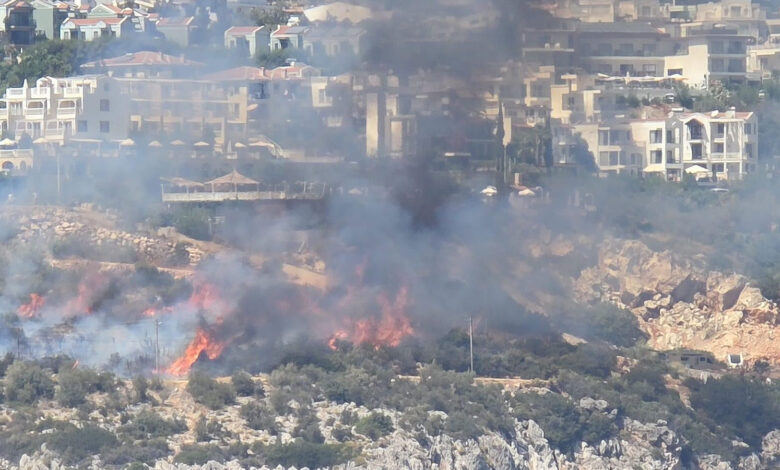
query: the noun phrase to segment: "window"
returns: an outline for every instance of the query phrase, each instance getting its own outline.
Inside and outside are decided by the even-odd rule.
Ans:
[[[712,41],[710,44],[710,52],[713,53],[719,54],[724,52],[724,45],[722,41]]]
[[[657,129],[655,130],[651,130],[650,133],[650,143],[656,144],[661,143],[662,143],[662,131],[661,129]]]
[[[667,143],[675,143],[674,132],[674,130],[667,130],[666,133],[666,137]]]
[[[79,120],[77,123],[77,131],[80,132],[88,132],[88,125],[86,120]]]
[[[103,91],[107,92],[110,91],[110,84],[108,82],[104,82],[103,85]]]
[[[656,72],[656,65],[654,64],[643,64],[642,68],[643,74],[651,76],[655,76]]]
[[[714,72],[723,72],[724,70],[724,63],[723,59],[711,59],[711,70]]]
[[[724,164],[722,163],[716,163],[712,165],[713,171],[720,173],[722,173],[724,170]]]
[[[609,157],[609,161],[610,165],[618,165],[619,163],[619,152],[615,151],[611,151]]]
[[[109,100],[105,99],[101,99],[100,102],[100,111],[103,112],[109,112],[110,110],[110,104]]]
[[[663,157],[663,152],[660,150],[653,150],[655,151],[651,151],[651,157],[652,163],[657,164],[663,163],[662,159]]]
[[[722,154],[724,150],[724,144],[722,143],[715,143],[713,147],[713,152],[715,153]]]
[[[691,144],[691,149],[692,159],[697,160],[703,159],[702,158],[702,144],[698,143],[694,144]]]
[[[110,125],[109,121],[100,121],[100,132],[103,133],[109,133],[110,131]]]
[[[753,133],[752,128],[752,124],[748,123],[747,123],[745,124],[744,125],[744,133],[748,135],[750,135]]]
[[[753,157],[753,145],[752,143],[748,143],[746,144],[745,145],[745,153],[748,159]]]
[[[599,165],[601,166],[605,166],[609,165],[609,152],[600,152],[599,155]]]
[[[746,66],[744,59],[731,59],[728,63],[728,72],[735,73],[745,72]]]
[[[724,135],[725,129],[725,124],[723,123],[716,123],[715,126],[715,137],[721,137]]]
[[[683,68],[677,68],[673,69],[668,69],[668,76],[679,75],[683,75]]]
[[[666,162],[667,164],[671,164],[675,163],[674,155],[674,151],[670,150],[667,150],[666,153]]]
[[[620,131],[614,130],[612,130],[608,133],[610,134],[609,139],[610,137],[610,144],[614,145],[620,142]]]
[[[318,100],[320,104],[325,103],[326,99],[326,91],[325,89],[322,89],[318,90]]]
[[[605,130],[600,130],[599,133],[599,145],[609,145],[609,131]]]

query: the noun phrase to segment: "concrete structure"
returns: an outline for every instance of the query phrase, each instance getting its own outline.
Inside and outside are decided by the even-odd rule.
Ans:
[[[95,75],[64,78],[56,78],[46,77],[39,79],[34,87],[29,87],[26,81],[21,88],[9,88],[0,102],[0,128],[7,130],[18,140],[25,133],[33,139],[42,138],[55,142],[64,143],[70,140],[84,139],[107,142],[117,142],[127,138],[129,108],[127,99],[120,94],[115,82],[110,77]]]
[[[270,35],[270,50],[278,50],[285,49],[289,47],[300,49],[303,49],[304,39],[303,41],[304,36],[309,30],[309,28],[304,26],[278,26]]]
[[[77,39],[87,41],[91,41],[103,37],[125,37],[134,33],[134,28],[129,17],[125,17],[117,18],[113,17],[111,18],[70,18],[63,22],[60,28],[60,38],[64,40]]]
[[[6,41],[17,46],[23,46],[33,44],[35,37],[35,24],[32,5],[24,0],[11,0],[3,4],[0,14],[4,20],[0,26],[2,34]]]
[[[156,24],[156,28],[159,33],[163,35],[166,39],[184,47],[189,46],[192,42],[196,28],[194,21],[194,17],[190,16],[186,17],[161,18]]]
[[[338,1],[331,3],[310,8],[304,10],[304,15],[308,21],[312,23],[321,22],[342,22],[346,21],[355,24],[371,19],[373,15],[372,10],[363,6]]]
[[[352,26],[330,25],[332,26],[321,26],[309,29],[304,35],[303,40],[303,47],[311,56],[330,57],[346,55],[348,56],[359,57],[363,51],[364,47],[364,40],[366,33],[364,29]]]
[[[36,27],[36,34],[44,37],[47,39],[56,39],[61,37],[60,32],[60,26],[68,17],[68,8],[66,4],[47,0],[33,0],[31,4],[33,8],[33,17]]]
[[[595,157],[601,175],[624,173],[635,175],[642,173],[646,175],[657,174],[671,181],[681,181],[686,174],[715,181],[736,180],[755,170],[757,163],[758,124],[754,113],[730,111],[725,112],[695,113],[676,111],[661,119],[616,119],[605,122],[572,125],[572,134],[580,134]]]
[[[743,83],[747,81],[747,47],[750,37],[739,34],[736,30],[723,27],[715,27],[688,32],[689,36],[681,40],[676,55],[667,56],[665,66],[665,75],[680,75],[686,78],[690,86],[705,87],[713,81],[728,83],[736,82]]]
[[[224,45],[226,49],[236,49],[245,55],[253,57],[261,53],[269,51],[270,37],[269,30],[264,26],[234,26],[227,29],[224,34]]]
[[[141,51],[134,53],[130,53],[119,56],[86,63],[81,66],[82,70],[89,73],[106,73],[111,76],[118,77],[153,78],[192,78],[198,76],[203,63],[192,61],[180,56],[172,56],[159,52]]]

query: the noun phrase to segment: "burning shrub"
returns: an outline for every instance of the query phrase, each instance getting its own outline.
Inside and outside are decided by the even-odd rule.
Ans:
[[[234,403],[235,402],[236,392],[231,384],[220,383],[200,372],[192,372],[189,377],[187,386],[187,390],[195,401],[208,407],[215,410]]]
[[[26,362],[15,362],[8,367],[5,380],[5,394],[8,400],[12,402],[18,402],[24,404],[33,404],[40,398],[51,398],[54,393],[54,383],[51,377],[51,372],[42,368],[36,363]]]
[[[374,440],[389,434],[394,430],[392,419],[383,413],[373,412],[372,413],[358,421],[355,426],[355,431]]]
[[[246,422],[249,428],[257,430],[264,430],[272,435],[276,435],[278,432],[278,426],[275,420],[275,416],[268,407],[263,404],[259,404],[251,402],[244,405],[240,408],[240,415]]]

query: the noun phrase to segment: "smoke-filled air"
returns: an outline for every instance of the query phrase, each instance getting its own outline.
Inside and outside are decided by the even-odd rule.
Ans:
[[[659,1],[655,0],[12,0],[0,7],[0,411],[0,468],[12,470],[69,469],[175,470],[300,469],[365,470],[768,469],[780,466],[780,193],[777,183],[780,148],[780,1],[772,0]]]

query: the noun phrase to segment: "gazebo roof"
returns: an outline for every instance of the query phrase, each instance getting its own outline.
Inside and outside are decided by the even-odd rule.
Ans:
[[[217,178],[207,182],[204,184],[209,184],[213,185],[220,184],[243,185],[250,184],[255,185],[260,183],[241,174],[234,169],[232,172],[226,175]]]
[[[179,177],[172,177],[170,178],[161,178],[165,181],[171,184],[176,186],[189,187],[201,187],[205,184],[198,182]]]

